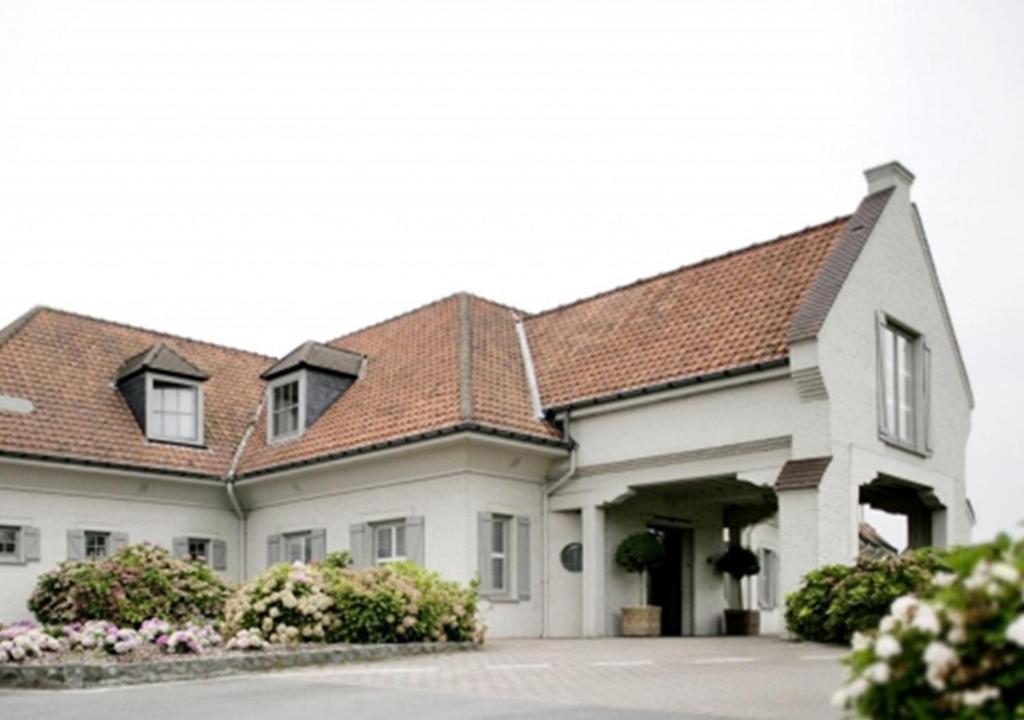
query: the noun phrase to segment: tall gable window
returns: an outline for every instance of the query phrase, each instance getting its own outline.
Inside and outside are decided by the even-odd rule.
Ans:
[[[887,442],[916,452],[927,453],[930,449],[929,423],[930,377],[930,351],[922,335],[880,313],[877,325],[879,378],[878,382],[879,426],[880,437]]]
[[[147,434],[150,439],[164,440],[173,442],[194,443],[201,442],[200,425],[201,387],[196,383],[154,377],[150,377],[150,385],[147,398],[147,406],[149,414],[147,425]]]

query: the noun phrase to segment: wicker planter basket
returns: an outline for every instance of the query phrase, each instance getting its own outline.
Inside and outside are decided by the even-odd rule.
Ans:
[[[643,607],[622,607],[621,612],[621,635],[629,637],[656,637],[661,635],[661,607],[645,606]]]
[[[760,634],[760,615],[759,611],[753,610],[725,610],[725,634],[729,636],[751,636]]]

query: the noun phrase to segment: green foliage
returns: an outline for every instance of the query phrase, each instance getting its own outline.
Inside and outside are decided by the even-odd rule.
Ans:
[[[138,627],[144,620],[156,617],[175,623],[219,617],[230,588],[206,564],[175,559],[168,551],[149,544],[139,544],[127,547],[110,557],[63,563],[57,568],[41,576],[29,601],[29,608],[40,622],[49,625],[61,625],[90,620],[106,620],[122,627]]]
[[[615,556],[616,563],[631,573],[640,573],[658,567],[664,562],[665,550],[661,542],[652,532],[641,532],[626,537],[618,547]]]
[[[326,568],[341,569],[351,567],[354,562],[351,553],[347,550],[336,551],[328,552],[321,564]]]
[[[899,556],[877,559],[861,558],[855,566],[837,565],[825,566],[806,575],[800,588],[786,598],[786,623],[790,631],[805,640],[845,644],[857,632],[873,628],[886,613],[894,600],[904,594],[916,592],[928,585],[934,573],[945,567],[942,556],[935,551],[929,549],[916,551]]]
[[[853,636],[854,648],[846,662],[850,670],[849,682],[835,694],[835,704],[856,711],[860,717],[899,720],[959,719],[1006,720],[1024,717],[1024,541],[1013,542],[1003,535],[994,542],[953,550],[944,560],[952,572],[938,572],[918,596],[907,595],[896,600],[873,632]]]
[[[425,641],[465,641],[482,639],[482,631],[477,622],[477,593],[475,584],[465,587],[449,581],[412,563],[400,563],[358,571],[336,562],[311,566],[279,564],[241,588],[227,603],[225,622],[230,635],[244,629],[259,629],[271,643],[314,642],[391,643]]]
[[[743,577],[755,575],[760,572],[760,563],[756,554],[747,548],[736,545],[732,545],[715,563],[715,569],[720,573],[727,574],[740,581]]]

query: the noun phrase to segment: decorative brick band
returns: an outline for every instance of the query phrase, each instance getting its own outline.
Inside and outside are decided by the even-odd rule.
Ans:
[[[121,685],[166,682],[278,670],[315,665],[328,665],[393,659],[417,655],[447,653],[472,650],[481,646],[472,642],[436,643],[386,644],[342,646],[337,645],[276,652],[253,651],[242,654],[215,656],[179,656],[158,661],[93,663],[70,663],[54,665],[0,665],[0,688],[67,689],[104,685]]]

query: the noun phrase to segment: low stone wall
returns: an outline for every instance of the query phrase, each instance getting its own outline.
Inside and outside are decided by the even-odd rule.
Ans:
[[[102,685],[118,685],[152,683],[271,671],[307,666],[339,664],[392,659],[416,655],[448,653],[476,649],[479,645],[467,643],[422,643],[340,646],[272,652],[251,651],[244,654],[212,656],[182,656],[156,661],[93,663],[72,663],[45,665],[0,665],[0,687],[46,689],[77,688]]]

